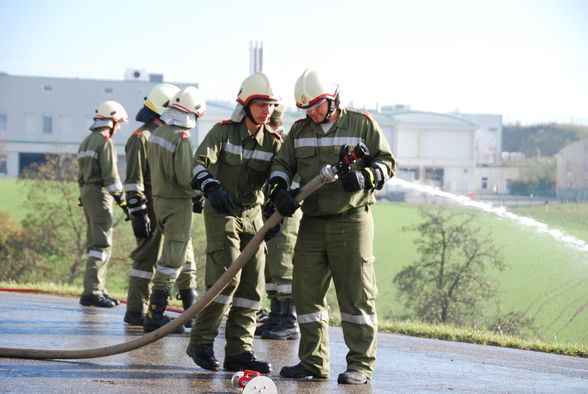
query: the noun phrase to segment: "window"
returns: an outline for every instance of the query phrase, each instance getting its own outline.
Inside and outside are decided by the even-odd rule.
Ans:
[[[53,132],[53,124],[52,117],[50,116],[43,116],[43,133],[48,134],[52,134]]]
[[[0,131],[6,131],[7,129],[7,115],[3,114],[0,114]]]
[[[104,93],[111,94],[109,93],[113,93],[113,89],[109,87],[105,87],[104,89]]]
[[[46,91],[52,91],[52,86],[50,85],[44,85],[43,90]]]
[[[0,154],[0,176],[6,176],[7,174],[7,158],[6,154]]]
[[[488,187],[488,178],[486,177],[482,177],[482,181],[481,188],[483,189],[487,189]]]

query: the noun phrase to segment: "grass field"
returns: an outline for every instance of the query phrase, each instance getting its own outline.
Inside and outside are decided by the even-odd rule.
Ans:
[[[506,264],[511,268],[504,272],[491,272],[499,287],[503,311],[523,311],[535,319],[536,334],[539,338],[564,343],[588,344],[588,285],[588,252],[566,245],[547,234],[539,234],[512,221],[495,217],[491,214],[479,213],[478,218],[481,227],[490,231],[496,244],[502,251]],[[374,208],[376,227],[376,264],[380,294],[378,301],[378,312],[384,319],[402,315],[402,306],[397,302],[395,289],[391,281],[397,272],[416,258],[414,239],[419,234],[403,231],[402,227],[419,220],[418,206],[408,204],[379,202]],[[588,204],[576,206],[550,206],[547,213],[544,207],[519,209],[516,213],[541,219],[548,224],[588,242]]]
[[[481,227],[490,231],[497,246],[499,246],[510,269],[504,272],[490,272],[498,284],[503,311],[523,311],[535,319],[536,336],[540,339],[562,343],[588,345],[588,252],[569,246],[547,234],[541,234],[507,219],[503,219],[480,211],[478,218]],[[376,227],[375,252],[379,292],[378,311],[381,320],[390,319],[403,315],[403,307],[398,303],[392,279],[403,267],[416,259],[414,240],[419,234],[403,230],[403,227],[420,221],[417,204],[378,202],[373,208]],[[519,215],[529,216],[582,240],[588,242],[588,204],[578,204],[554,205],[547,207],[521,207],[509,210]],[[0,210],[9,211],[15,220],[21,220],[25,215],[21,206],[17,184],[14,180],[0,179]],[[125,296],[128,266],[120,266],[109,269],[108,282],[109,289],[114,295]]]

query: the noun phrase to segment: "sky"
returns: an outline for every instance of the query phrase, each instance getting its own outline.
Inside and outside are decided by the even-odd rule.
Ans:
[[[234,102],[241,82],[249,75],[250,42],[264,42],[264,68],[277,92],[288,106],[294,107],[293,85],[306,68],[318,69],[326,80],[339,84],[343,103],[359,108],[374,108],[378,105],[407,105],[414,110],[450,113],[502,114],[504,123],[571,122],[588,126],[588,0],[378,0],[334,1],[184,0],[166,1],[144,0],[74,0],[0,0],[0,71],[13,75],[122,80],[127,69],[144,69],[149,73],[163,73],[165,82],[197,83],[207,99]]]

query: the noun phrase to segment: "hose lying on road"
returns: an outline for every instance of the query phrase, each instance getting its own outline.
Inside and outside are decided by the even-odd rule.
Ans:
[[[0,347],[0,357],[11,358],[38,359],[78,359],[103,357],[128,352],[150,344],[174,332],[182,325],[190,320],[218,296],[231,280],[255,253],[263,240],[267,231],[276,226],[283,217],[276,211],[265,223],[246,246],[241,253],[214,285],[201,296],[196,303],[186,310],[178,317],[172,320],[164,326],[135,340],[115,345],[97,348],[60,350],[50,349]],[[302,188],[296,199],[301,201],[325,184],[320,175],[318,175]]]

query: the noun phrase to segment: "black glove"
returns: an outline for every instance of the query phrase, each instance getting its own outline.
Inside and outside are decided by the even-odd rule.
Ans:
[[[200,196],[196,197],[193,197],[192,200],[192,211],[199,214],[202,213],[203,209],[203,198]]]
[[[291,217],[296,210],[300,207],[299,203],[294,197],[299,193],[300,189],[299,188],[288,191],[284,189],[280,190],[277,194],[273,199],[273,202],[278,212],[284,216]]]
[[[287,190],[288,186],[285,180],[281,177],[279,177],[275,176],[270,179],[268,185],[268,194],[269,198],[273,201],[273,200],[281,190]]]
[[[281,229],[283,225],[283,219],[281,219],[278,224],[266,232],[263,239],[267,242],[273,238],[278,234]],[[276,211],[275,206],[272,201],[268,201],[264,208],[263,207],[263,212],[264,220],[268,220]]]
[[[125,219],[126,221],[130,220],[130,217],[126,200],[124,194],[116,194],[118,195],[114,195],[114,199],[119,207],[122,209],[126,217]]]
[[[344,190],[351,193],[356,192],[360,190],[370,190],[374,188],[373,179],[368,171],[364,169],[360,171],[357,170],[351,171],[342,177],[341,178],[342,184]]]
[[[131,219],[131,223],[134,235],[138,238],[150,238],[152,234],[151,222],[149,217],[146,212],[141,215],[132,214]]]
[[[127,201],[128,212],[133,216],[142,216],[147,214],[147,200],[144,196],[139,195],[130,197]]]
[[[204,192],[205,196],[211,204],[212,206],[218,213],[227,215],[231,213],[231,210],[235,208],[236,204],[231,196],[226,192],[222,188],[219,183],[211,183],[206,186]]]

